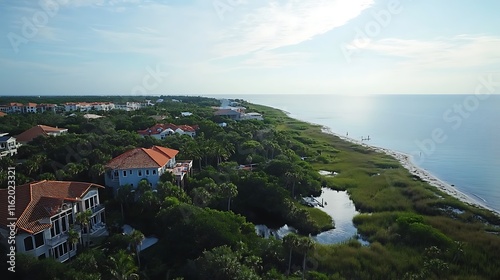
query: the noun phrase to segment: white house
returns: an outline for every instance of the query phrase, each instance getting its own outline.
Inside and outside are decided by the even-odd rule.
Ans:
[[[62,181],[45,181],[18,185],[15,189],[16,202],[13,210],[17,219],[13,220],[6,203],[0,210],[0,238],[2,242],[7,243],[12,229],[16,232],[15,241],[17,253],[24,253],[32,255],[40,259],[51,257],[61,262],[65,261],[76,254],[76,246],[68,240],[69,230],[73,228],[80,233],[80,241],[86,241],[87,235],[86,229],[76,224],[76,217],[78,213],[89,209],[92,213],[89,225],[89,239],[108,234],[105,225],[104,205],[100,203],[98,190],[104,186],[89,183]],[[9,194],[7,189],[0,189],[0,200],[7,202]],[[14,228],[6,227],[13,224]]]
[[[18,113],[16,112],[22,113],[23,111],[23,104],[21,103],[9,103],[8,106],[8,113]]]
[[[28,113],[37,113],[37,104],[35,103],[27,103],[27,104],[23,106],[23,112]]]
[[[38,104],[37,107],[37,112],[44,113],[46,111],[50,111],[55,113],[57,105],[55,104]]]
[[[249,112],[251,113],[246,113],[241,115],[240,118],[242,120],[263,120],[263,116],[259,113],[253,112]]]
[[[196,131],[198,128],[197,124],[192,126],[186,125],[175,125],[170,123],[168,124],[156,124],[155,126],[142,130],[138,131],[139,134],[144,137],[146,136],[150,136],[160,140],[165,138],[176,133],[182,135],[188,135],[192,137],[196,136]]]
[[[97,111],[109,111],[115,109],[115,104],[108,102],[94,102],[96,103],[92,103],[92,108]]]
[[[21,146],[14,137],[10,136],[8,136],[8,133],[0,133],[0,158],[1,158],[5,156],[12,156],[16,154],[17,154],[17,149]]]
[[[137,102],[125,102],[127,103],[119,104],[115,104],[115,106],[114,108],[119,110],[132,111],[138,110],[141,108],[141,104]]]

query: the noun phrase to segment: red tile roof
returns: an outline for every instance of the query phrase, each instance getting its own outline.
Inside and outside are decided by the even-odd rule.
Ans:
[[[29,142],[35,138],[41,135],[47,136],[49,132],[50,133],[56,132],[60,132],[68,129],[62,128],[56,128],[48,126],[42,125],[37,125],[25,131],[17,136],[16,135],[16,139],[20,142]]]
[[[62,181],[45,181],[35,182],[17,186],[15,196],[16,200],[15,205],[15,213],[17,218],[16,227],[31,234],[39,232],[45,229],[50,228],[51,224],[41,223],[39,219],[49,218],[58,212],[64,201],[76,201],[81,198],[92,188],[104,188],[103,186],[91,183]],[[0,225],[6,226],[9,224],[8,217],[7,206],[0,208]],[[6,202],[9,192],[5,189],[0,189],[0,200]]]
[[[31,107],[36,107],[37,105],[37,103],[28,103],[24,106]]]
[[[0,117],[3,117],[7,115],[6,113],[2,112],[0,112]]]
[[[162,167],[167,164],[169,160],[173,158],[180,152],[176,150],[158,146],[154,146],[150,149],[142,148],[137,148],[126,152],[116,157],[109,162],[106,166],[106,168],[113,169],[123,169],[146,168],[158,168]]]
[[[198,130],[198,125],[192,125],[194,126],[186,125],[177,125],[179,126],[169,123],[167,124],[157,124],[152,127],[149,128],[144,130],[140,130],[137,132],[141,135],[152,135],[159,134],[164,131],[168,129],[172,129],[174,131],[179,128],[186,132],[195,132],[197,128]]]

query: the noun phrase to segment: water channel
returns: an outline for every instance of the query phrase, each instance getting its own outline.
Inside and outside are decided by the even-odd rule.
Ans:
[[[345,242],[353,238],[357,238],[363,245],[368,245],[368,242],[361,239],[358,235],[357,230],[352,221],[354,216],[360,213],[355,208],[354,204],[346,191],[337,191],[327,188],[323,188],[320,196],[316,198],[319,201],[324,201],[325,203],[324,207],[316,206],[331,216],[334,221],[335,228],[327,231],[322,232],[312,238],[319,243],[324,244],[335,244]],[[256,233],[266,238],[273,236],[279,239],[292,232],[296,233],[297,231],[293,228],[285,225],[277,229],[271,229],[264,225],[256,225]]]

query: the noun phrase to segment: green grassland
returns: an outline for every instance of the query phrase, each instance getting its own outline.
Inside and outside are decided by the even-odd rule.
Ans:
[[[432,186],[409,173],[397,160],[385,154],[343,140],[333,135],[321,132],[323,127],[290,118],[280,110],[258,105],[251,105],[250,108],[264,114],[268,122],[273,123],[277,129],[293,136],[296,151],[317,170],[336,171],[339,175],[324,178],[323,184],[333,189],[347,190],[357,209],[361,214],[355,217],[354,222],[362,236],[372,243],[369,247],[363,247],[354,240],[346,244],[326,246],[316,245],[315,254],[318,270],[347,279],[435,279],[439,278],[452,279],[500,279],[500,260],[497,255],[500,250],[500,219],[498,215],[488,210],[464,203]],[[379,277],[374,275],[386,275],[386,278]]]

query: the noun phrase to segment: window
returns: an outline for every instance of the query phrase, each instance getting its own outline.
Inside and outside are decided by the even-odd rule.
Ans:
[[[90,207],[90,203],[89,199],[86,199],[85,202],[85,209],[89,209]]]
[[[138,176],[142,176],[142,170],[139,170],[138,172]]]
[[[35,247],[37,248],[43,245],[44,245],[44,239],[43,232],[41,232],[39,233],[34,236],[35,238]]]
[[[53,226],[55,230],[55,235],[59,235],[61,232],[60,226],[60,222],[59,220],[55,220],[54,224],[53,225]]]
[[[66,216],[63,216],[62,219],[61,224],[62,222],[62,231],[65,232],[66,232],[67,229]]]
[[[146,176],[149,176],[149,172],[150,174],[149,170],[146,170]]]
[[[124,169],[123,174],[123,176],[126,177],[127,175],[127,173]]]
[[[115,170],[114,173],[114,177],[118,177],[119,175],[117,170]]]
[[[131,175],[132,174],[132,170],[129,170],[129,174]]]
[[[33,244],[32,236],[29,236],[24,239],[24,243],[25,251],[29,251],[34,249]]]
[[[156,170],[153,170],[152,173],[154,175],[156,175]]]

